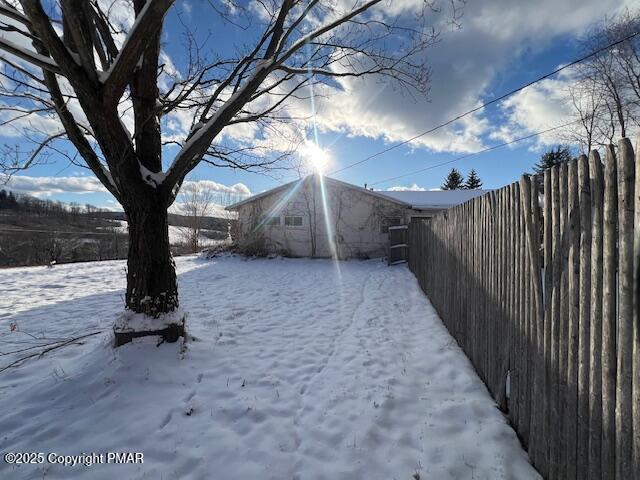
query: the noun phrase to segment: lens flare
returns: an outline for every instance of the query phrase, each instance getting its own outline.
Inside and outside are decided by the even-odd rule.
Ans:
[[[309,89],[310,106],[312,114],[313,134],[313,141],[306,140],[303,149],[307,154],[308,161],[315,169],[320,185],[322,205],[324,216],[327,239],[329,248],[335,267],[338,283],[342,284],[342,277],[331,219],[331,215],[326,186],[324,181],[323,172],[328,166],[330,158],[329,154],[319,146],[319,140],[317,124],[313,74],[312,69],[312,54],[310,52],[308,65]],[[308,51],[311,52],[311,45],[307,44]]]
[[[259,230],[263,228],[267,220],[271,217],[278,216],[284,208],[295,195],[296,193],[304,183],[304,179],[300,179],[292,185],[290,189],[286,193],[282,195],[279,199],[268,211],[261,219],[253,229],[254,233]]]
[[[335,241],[334,231],[331,224],[331,212],[328,199],[327,191],[323,176],[319,174],[319,181],[320,185],[322,206],[324,215],[326,233],[329,249],[332,257],[336,263],[335,264],[338,273],[340,276],[340,268],[338,262],[338,254]]]
[[[329,153],[321,148],[318,144],[313,141],[306,140],[304,145],[300,148],[299,153],[300,157],[317,173],[322,174],[326,169],[330,161],[330,157]]]

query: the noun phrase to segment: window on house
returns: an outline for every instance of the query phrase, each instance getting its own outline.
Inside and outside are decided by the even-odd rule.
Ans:
[[[280,226],[281,224],[281,220],[279,216],[271,216],[273,217],[268,217],[265,222],[265,225],[270,226]]]
[[[294,227],[299,227],[303,226],[303,217],[301,216],[285,216],[285,226]]]
[[[396,225],[400,225],[402,219],[398,218],[390,218],[388,219],[384,219],[381,228],[381,233],[386,234],[389,232],[389,226]]]

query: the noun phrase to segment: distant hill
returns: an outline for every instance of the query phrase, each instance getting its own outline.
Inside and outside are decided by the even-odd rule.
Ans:
[[[224,218],[210,216],[202,218],[204,229],[222,232],[226,235],[228,229],[228,225],[231,220]],[[96,218],[109,219],[113,220],[126,221],[126,216],[124,212],[108,211],[100,211],[85,215],[92,216]],[[180,227],[189,227],[189,216],[173,213],[169,213],[168,216],[169,225]]]
[[[70,204],[18,194],[0,188],[0,267],[39,265],[84,261],[126,258],[128,245],[128,233],[125,213],[121,211],[109,211],[89,205]],[[203,246],[211,245],[228,238],[230,219],[212,216],[203,218],[201,236]],[[174,254],[187,253],[184,247],[184,234],[189,225],[189,217],[171,212],[168,217],[170,240]],[[225,214],[224,210],[219,209],[215,212]]]

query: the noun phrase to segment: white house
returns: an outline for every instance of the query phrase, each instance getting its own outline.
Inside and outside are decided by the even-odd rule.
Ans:
[[[254,196],[228,207],[229,211],[237,212],[238,218],[233,236],[242,250],[248,253],[280,253],[292,256],[311,257],[361,258],[384,257],[388,251],[388,226],[408,223],[412,217],[429,217],[439,211],[486,193],[482,190],[432,191],[373,191],[321,175],[310,175],[300,180],[292,182]]]

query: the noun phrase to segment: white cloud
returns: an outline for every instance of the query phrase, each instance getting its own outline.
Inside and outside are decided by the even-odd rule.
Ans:
[[[0,184],[11,190],[36,196],[49,196],[53,194],[68,193],[80,194],[97,193],[105,193],[107,191],[97,178],[91,176],[55,177],[47,176],[39,177],[19,175],[13,175],[8,180],[0,177]]]
[[[187,187],[191,185],[197,185],[201,189],[209,190],[215,193],[220,193],[243,196],[251,196],[251,190],[244,183],[237,183],[230,186],[209,180],[196,180],[194,181],[186,181],[182,186]]]
[[[8,178],[0,177],[0,187],[20,193],[27,194],[39,197],[65,193],[72,194],[108,193],[102,184],[94,176],[68,176],[64,177],[44,176],[40,177],[21,175],[15,175]],[[214,206],[212,210],[216,212],[216,216],[221,216],[224,212],[224,205],[228,205],[246,198],[252,194],[251,190],[243,183],[238,183],[231,185],[227,185],[210,180],[185,181],[183,185],[187,187],[197,184],[200,189],[208,190],[212,195]],[[114,199],[107,199],[105,208],[121,210],[119,204]],[[180,196],[170,209],[171,213],[182,213]]]
[[[331,87],[320,89],[317,93],[330,95],[316,99],[317,114],[315,118],[320,131],[341,135],[383,139],[388,142],[404,141],[479,105],[483,101],[503,92],[499,75],[508,69],[511,63],[523,54],[542,50],[562,35],[579,35],[590,25],[605,15],[632,4],[634,0],[541,0],[537,2],[514,2],[510,0],[475,0],[466,4],[461,30],[450,31],[445,13],[438,16],[427,10],[426,18],[443,31],[442,41],[427,51],[427,59],[432,71],[432,82],[428,100],[409,94],[378,78],[342,79]],[[452,152],[471,152],[482,148],[485,134],[495,139],[511,139],[523,132],[537,131],[555,125],[552,121],[565,115],[565,109],[558,100],[562,79],[547,81],[525,90],[502,104],[507,121],[505,125],[495,126],[480,112],[411,142],[411,147]],[[260,147],[266,152],[289,150],[304,141],[309,122],[301,121],[273,129],[264,129],[251,124],[238,124],[225,129],[216,141],[228,140]],[[194,111],[176,110],[163,119],[163,140],[183,140],[190,127]],[[377,17],[415,16],[423,2],[419,0],[396,0],[384,3],[371,14]],[[130,0],[99,0],[114,22],[124,31],[130,30],[133,18]],[[57,129],[57,121],[44,117],[35,117],[17,126],[49,133]],[[300,100],[288,112],[298,118],[310,115],[310,101]],[[162,61],[173,76],[180,74],[164,51]],[[354,7],[352,1],[338,0],[332,3],[337,11]],[[76,102],[71,101],[69,107],[80,120],[86,120]],[[131,130],[133,122],[130,111],[123,120]],[[6,128],[2,135],[10,136],[18,133]],[[540,142],[552,142],[553,136],[541,137]],[[159,81],[164,89],[167,79],[164,74]],[[183,2],[183,10],[189,11],[191,3]],[[122,42],[125,34],[119,34],[116,42]],[[498,85],[495,92],[488,89],[493,85]]]
[[[341,80],[340,85],[342,89],[325,99],[319,99],[317,121],[322,130],[372,138],[382,138],[389,142],[404,141],[479,105],[484,101],[502,93],[505,88],[499,87],[494,91],[488,90],[492,84],[501,84],[499,75],[507,69],[511,63],[525,52],[534,53],[547,47],[562,35],[578,35],[584,32],[590,25],[623,6],[619,0],[564,0],[543,0],[536,2],[514,2],[510,0],[475,0],[466,4],[461,30],[444,32],[441,42],[428,50],[427,55],[432,71],[432,82],[428,100],[405,94],[374,78]],[[495,129],[481,112],[411,142],[413,146],[430,148],[435,151],[468,152],[482,148],[482,137]],[[558,115],[558,108],[552,109],[554,98],[544,99],[536,89],[529,89],[519,100],[526,100],[537,125],[548,125],[547,120]],[[532,72],[532,78],[542,72]],[[627,6],[633,2],[626,0]]]
[[[505,142],[534,133],[544,131],[562,125],[571,121],[573,112],[568,95],[568,86],[572,79],[565,77],[557,79],[548,79],[517,93],[500,104],[501,109],[507,121],[491,134],[491,138]],[[561,128],[541,135],[536,138],[536,144],[540,146],[563,142],[563,132]]]

